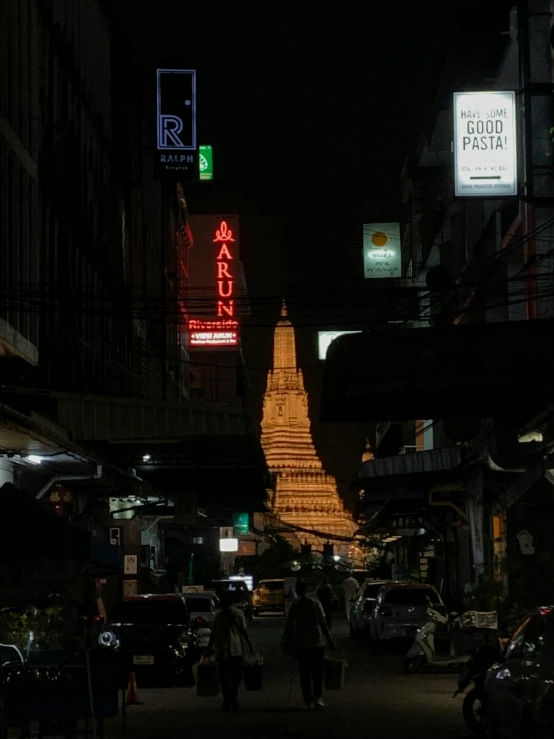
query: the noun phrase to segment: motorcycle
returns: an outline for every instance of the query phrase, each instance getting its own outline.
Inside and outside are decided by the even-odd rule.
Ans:
[[[453,696],[454,697],[464,693],[472,682],[474,687],[464,696],[462,708],[463,719],[470,730],[479,735],[484,734],[485,729],[484,725],[483,702],[485,678],[488,670],[500,657],[501,652],[499,648],[488,645],[485,645],[472,652],[470,661],[465,666],[458,680],[458,687]]]
[[[454,627],[454,621],[459,614],[453,613],[445,615],[433,606],[429,606],[426,611],[427,619],[418,631],[413,644],[407,653],[404,665],[404,673],[409,674],[416,674],[424,665],[446,667],[462,665],[470,659],[469,654],[459,654],[455,648],[455,644],[452,634]],[[435,641],[436,632],[439,627],[449,641],[448,654],[437,654]]]

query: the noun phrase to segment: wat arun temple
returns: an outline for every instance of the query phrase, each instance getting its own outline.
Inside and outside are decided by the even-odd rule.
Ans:
[[[326,473],[315,449],[311,433],[307,393],[304,386],[302,370],[298,368],[294,328],[288,317],[284,302],[280,319],[274,331],[273,365],[269,372],[263,406],[261,441],[267,464],[276,481],[271,506],[273,514],[282,526],[282,535],[293,543],[304,542],[312,545],[312,551],[322,551],[324,542],[333,543],[335,553],[344,558],[352,554],[352,543],[334,539],[326,535],[349,538],[354,536],[355,526],[339,495],[335,478]]]

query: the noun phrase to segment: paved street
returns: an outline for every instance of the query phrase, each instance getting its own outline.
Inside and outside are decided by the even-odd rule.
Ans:
[[[261,693],[240,691],[241,712],[233,715],[221,711],[221,698],[197,698],[193,689],[138,689],[144,705],[128,707],[128,736],[141,739],[180,737],[209,739],[216,736],[271,738],[304,736],[331,737],[407,737],[421,739],[433,736],[443,739],[465,739],[470,736],[461,718],[461,701],[451,697],[456,685],[456,676],[452,674],[404,676],[401,669],[402,654],[374,654],[367,644],[359,644],[348,637],[346,623],[342,619],[333,629],[339,649],[337,653],[347,659],[349,665],[345,690],[328,692],[324,695],[327,707],[324,712],[306,712],[303,708],[294,659],[280,654],[279,643],[284,619],[267,617],[256,621],[252,629],[253,642],[265,659],[264,688]],[[110,723],[106,730],[109,737],[122,734],[119,720]]]

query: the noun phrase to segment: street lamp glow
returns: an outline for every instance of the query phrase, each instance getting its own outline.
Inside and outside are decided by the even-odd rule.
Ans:
[[[151,460],[151,455],[149,454],[145,454],[144,456],[143,454],[142,460],[143,462],[147,462]]]

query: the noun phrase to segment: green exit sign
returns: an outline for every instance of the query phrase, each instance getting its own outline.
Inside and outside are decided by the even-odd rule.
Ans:
[[[200,180],[207,181],[213,180],[213,150],[211,145],[199,145],[199,174]]]
[[[248,513],[234,513],[233,516],[233,526],[235,535],[245,535],[249,534],[250,530],[250,522]]]

